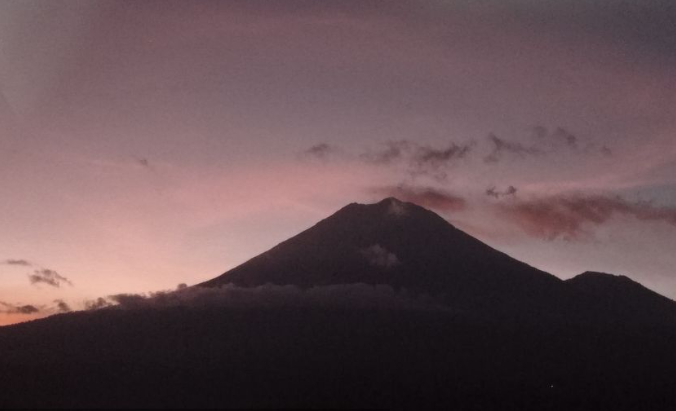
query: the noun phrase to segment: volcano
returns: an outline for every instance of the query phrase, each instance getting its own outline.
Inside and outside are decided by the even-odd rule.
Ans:
[[[375,204],[350,204],[305,231],[219,276],[198,286],[203,287],[217,287],[228,284],[244,287],[254,287],[267,284],[309,287],[343,284],[382,284],[435,297],[458,312],[495,318],[517,316],[521,319],[545,317],[550,319],[609,320],[676,321],[676,303],[641,286],[625,277],[587,273],[566,281],[517,260],[487,245],[458,229],[437,214],[418,205],[393,198],[387,198]]]

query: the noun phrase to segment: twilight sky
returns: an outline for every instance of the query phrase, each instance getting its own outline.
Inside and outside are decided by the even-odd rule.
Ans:
[[[368,1],[189,1],[28,1],[0,2],[0,325],[23,321],[70,308],[81,309],[85,301],[111,294],[169,289],[210,279],[305,229],[350,202],[372,202],[391,195],[434,209],[456,226],[523,261],[566,279],[589,269],[626,275],[669,297],[676,298],[676,7],[671,0],[525,0],[372,2]]]

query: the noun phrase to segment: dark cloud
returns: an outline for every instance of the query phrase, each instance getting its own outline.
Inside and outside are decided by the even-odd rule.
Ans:
[[[417,204],[421,206],[441,211],[463,211],[466,207],[466,202],[463,198],[442,190],[430,187],[414,187],[407,185],[400,185],[396,186],[388,186],[371,189],[371,192],[383,197],[394,197],[400,200]]]
[[[613,152],[605,145],[599,145],[593,142],[583,141],[567,129],[563,127],[556,127],[553,131],[543,126],[540,125],[533,127],[533,136],[535,137],[537,146],[543,145],[550,142],[551,146],[547,149],[541,148],[544,153],[555,153],[559,148],[564,147],[579,153],[592,154],[601,154],[609,157]]]
[[[412,159],[410,172],[413,174],[422,174],[431,175],[438,179],[445,179],[447,176],[445,169],[455,160],[465,158],[472,149],[472,145],[458,145],[452,142],[447,148],[439,149],[427,146],[418,146]]]
[[[0,301],[0,307],[4,307],[0,311],[0,313],[9,314],[20,314],[25,315],[32,314],[40,312],[40,309],[32,305],[17,305],[4,302]]]
[[[30,283],[34,285],[40,284],[44,284],[55,287],[59,287],[64,283],[72,286],[72,282],[67,278],[61,275],[57,272],[53,270],[47,269],[38,269],[28,276]]]
[[[440,181],[447,180],[449,169],[460,160],[469,157],[477,145],[474,141],[461,144],[450,142],[447,146],[437,147],[418,143],[412,140],[402,139],[383,143],[380,147],[368,150],[358,155],[358,159],[368,164],[380,166],[396,166],[403,167],[410,176],[428,176]],[[559,153],[563,150],[582,154],[587,153],[598,153],[608,156],[613,153],[607,146],[583,141],[575,134],[563,127],[558,127],[551,129],[538,124],[531,129],[531,143],[526,143],[502,138],[493,133],[488,134],[486,141],[489,146],[489,152],[483,158],[486,163],[498,163],[507,156],[523,158],[534,156],[551,155]],[[323,142],[311,147],[303,152],[302,156],[324,160],[338,151],[335,147]]]
[[[377,165],[386,165],[399,164],[405,166],[409,174],[416,176],[419,175],[428,175],[437,179],[442,180],[446,178],[448,168],[458,160],[464,158],[472,151],[473,143],[463,144],[459,144],[452,142],[445,147],[439,148],[426,145],[422,145],[408,140],[389,141],[380,149],[367,151],[359,156],[365,162]]]
[[[333,155],[335,155],[338,151],[338,149],[332,145],[325,143],[321,143],[313,146],[302,152],[302,157],[306,158],[310,158],[317,159],[324,161],[329,159]]]
[[[528,155],[535,155],[542,154],[542,151],[534,146],[525,146],[517,142],[512,142],[498,137],[491,132],[488,136],[489,143],[492,145],[492,150],[490,154],[484,158],[485,162],[492,163],[500,161],[505,153],[514,154],[522,157]]]
[[[137,158],[137,160],[138,164],[142,166],[142,167],[149,168],[150,166],[149,160],[146,158]]]
[[[248,288],[235,286],[230,284],[217,288],[190,287],[170,292],[166,291],[153,293],[148,295],[134,294],[122,294],[92,301],[87,304],[87,309],[109,308],[135,310],[142,309],[159,309],[180,306],[194,308],[223,307],[230,308],[285,307],[316,307],[361,308],[420,309],[443,309],[432,298],[421,295],[412,296],[405,290],[397,291],[387,285],[370,285],[360,284],[344,284],[313,287],[305,289],[292,285],[266,285]]]
[[[404,160],[405,158],[409,157],[414,147],[414,144],[406,140],[399,140],[397,141],[390,141],[385,143],[383,148],[376,150],[370,150],[360,155],[361,159],[367,162],[382,165],[387,165]]]
[[[70,306],[64,301],[59,299],[55,300],[54,301],[58,312],[64,313],[72,311]]]
[[[593,142],[585,142],[576,135],[564,127],[557,127],[551,130],[546,127],[541,125],[532,127],[531,132],[533,144],[527,145],[501,138],[492,133],[488,135],[488,141],[491,146],[491,152],[483,159],[488,163],[495,163],[501,161],[505,155],[511,154],[523,158],[528,156],[543,155],[553,155],[560,154],[562,150],[582,154],[601,154],[609,157],[613,152],[605,145],[600,146]]]
[[[491,187],[486,190],[485,193],[488,196],[496,198],[496,199],[499,198],[507,196],[515,196],[518,190],[516,187],[510,185],[509,187],[504,190],[500,191],[495,188],[497,187]]]
[[[528,234],[535,237],[550,240],[561,238],[565,240],[577,240],[587,237],[592,229],[609,222],[614,216],[626,216],[635,218],[642,221],[652,221],[661,222],[676,226],[676,208],[670,207],[659,207],[647,202],[630,202],[620,197],[592,196],[558,196],[541,199],[503,203],[498,205],[500,211],[521,227]]]
[[[567,146],[572,149],[578,149],[578,138],[567,130],[561,127],[557,127],[552,133],[552,137],[556,140],[563,142]]]
[[[8,259],[3,262],[3,264],[9,265],[20,266],[31,266],[34,265],[30,262],[26,260],[22,259]]]

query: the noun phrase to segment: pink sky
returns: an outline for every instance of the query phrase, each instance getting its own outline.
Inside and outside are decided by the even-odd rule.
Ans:
[[[194,284],[214,277],[308,227],[350,202],[374,202],[388,192],[433,207],[452,223],[500,250],[565,279],[589,269],[626,275],[671,298],[676,298],[676,143],[676,30],[661,3],[592,1],[572,10],[559,2],[531,2],[511,0],[475,6],[472,2],[204,2],[81,2],[19,1],[0,4],[0,301],[11,307],[35,306],[41,312],[31,315],[0,308],[0,325],[54,313],[56,299],[80,310],[86,300],[117,293],[173,289],[180,283]],[[53,269],[73,284],[30,283],[29,274]],[[25,260],[27,265],[9,264],[9,260]]]

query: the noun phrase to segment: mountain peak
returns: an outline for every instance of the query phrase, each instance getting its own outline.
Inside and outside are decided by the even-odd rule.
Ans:
[[[565,281],[571,284],[586,287],[606,287],[610,286],[617,287],[642,289],[646,287],[626,276],[593,271],[587,271]]]
[[[388,197],[376,203],[368,204],[351,203],[312,227],[222,275],[199,285],[209,287],[231,284],[248,287],[270,284],[310,287],[338,284],[381,284],[444,297],[463,310],[478,307],[483,310],[493,306],[540,306],[555,295],[562,280],[529,266],[498,251],[456,228],[434,212],[415,204]]]
[[[403,201],[395,197],[387,197],[375,203],[364,204],[362,203],[352,203],[344,207],[332,215],[318,223],[318,226],[324,226],[330,223],[352,226],[358,224],[365,224],[369,226],[380,225],[381,230],[383,225],[399,224],[418,225],[423,225],[429,228],[433,226],[440,230],[455,229],[450,223],[432,211],[413,203]]]
[[[393,206],[391,205],[402,206],[413,205],[415,204],[405,202],[395,197],[387,197],[377,203],[373,204],[376,205],[380,205]]]
[[[386,212],[388,215],[401,216],[405,215],[411,207],[419,207],[413,204],[404,202],[394,197],[389,197],[382,200],[375,205],[382,207],[386,207]]]
[[[587,298],[589,306],[594,307],[590,312],[604,315],[608,318],[615,318],[627,321],[657,322],[666,319],[672,322],[676,316],[676,307],[672,300],[653,291],[626,276],[588,271],[565,281],[568,286],[577,293],[578,298]]]
[[[375,203],[351,203],[346,207],[358,207],[365,208],[363,207],[372,208],[385,208],[394,207],[411,208],[409,207],[424,208],[415,204],[403,201],[395,197],[387,197]]]
[[[628,283],[640,284],[623,275],[618,275],[600,272],[594,271],[585,271],[585,272],[571,279],[571,280],[582,281],[596,281],[600,282],[603,281],[607,282],[614,281],[620,281]]]

